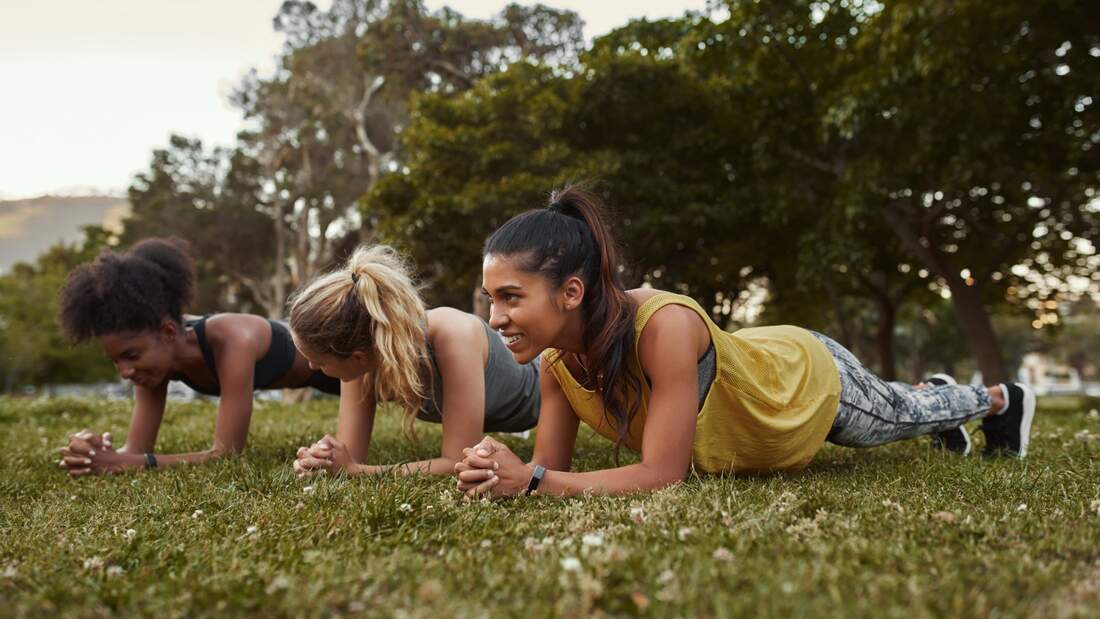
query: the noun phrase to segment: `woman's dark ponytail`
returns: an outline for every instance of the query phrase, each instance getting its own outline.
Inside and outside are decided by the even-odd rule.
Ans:
[[[600,198],[581,186],[570,186],[552,193],[548,208],[528,211],[513,218],[492,234],[486,243],[483,253],[516,257],[521,270],[543,274],[556,288],[571,276],[579,276],[586,286],[582,309],[585,318],[584,341],[586,364],[593,375],[584,377],[585,386],[600,392],[605,409],[618,431],[617,447],[625,442],[631,422],[640,407],[641,379],[629,371],[629,363],[634,355],[634,322],[637,306],[627,294],[619,277],[621,261],[620,251]]]

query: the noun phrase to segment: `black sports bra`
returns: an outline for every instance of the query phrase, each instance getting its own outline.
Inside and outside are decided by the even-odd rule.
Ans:
[[[253,389],[265,389],[288,373],[293,366],[295,358],[295,348],[287,326],[279,321],[269,320],[272,332],[270,345],[267,352],[255,365],[253,384]],[[217,371],[215,357],[207,341],[205,331],[205,322],[211,315],[185,321],[185,326],[193,328],[203,357],[215,378],[215,386],[213,390],[193,384],[184,378],[182,381],[194,390],[207,395],[220,395],[220,388],[217,384]]]

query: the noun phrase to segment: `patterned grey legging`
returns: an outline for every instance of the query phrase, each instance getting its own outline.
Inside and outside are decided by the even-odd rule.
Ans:
[[[985,415],[992,405],[991,397],[984,386],[946,385],[917,389],[905,383],[884,381],[865,368],[851,353],[838,343],[815,331],[813,335],[823,342],[833,356],[840,374],[841,394],[837,416],[827,440],[847,447],[870,447],[954,428]]]

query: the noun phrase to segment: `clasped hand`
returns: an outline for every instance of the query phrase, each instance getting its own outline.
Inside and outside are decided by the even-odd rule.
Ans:
[[[126,459],[114,450],[110,433],[99,434],[86,429],[69,436],[69,445],[58,450],[61,455],[59,466],[74,477],[92,474],[119,473],[127,468]]]
[[[309,447],[300,447],[297,452],[297,458],[293,465],[294,469],[299,477],[310,477],[319,475],[329,472],[333,473],[340,472],[354,473],[359,466],[351,456],[345,444],[330,435],[326,435]]]
[[[458,478],[457,489],[471,498],[481,497],[498,498],[514,497],[526,491],[533,474],[533,467],[525,463],[505,445],[487,436],[475,446],[463,449],[464,458],[455,464],[454,471]]]

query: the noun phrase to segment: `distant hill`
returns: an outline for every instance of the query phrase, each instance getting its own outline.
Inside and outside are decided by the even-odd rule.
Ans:
[[[81,227],[87,225],[103,225],[109,228],[118,229],[123,218],[130,213],[130,205],[126,199],[102,196],[44,196],[31,199],[0,201],[0,273],[7,272],[15,262],[30,262],[55,243],[62,241],[71,243],[82,239]]]

